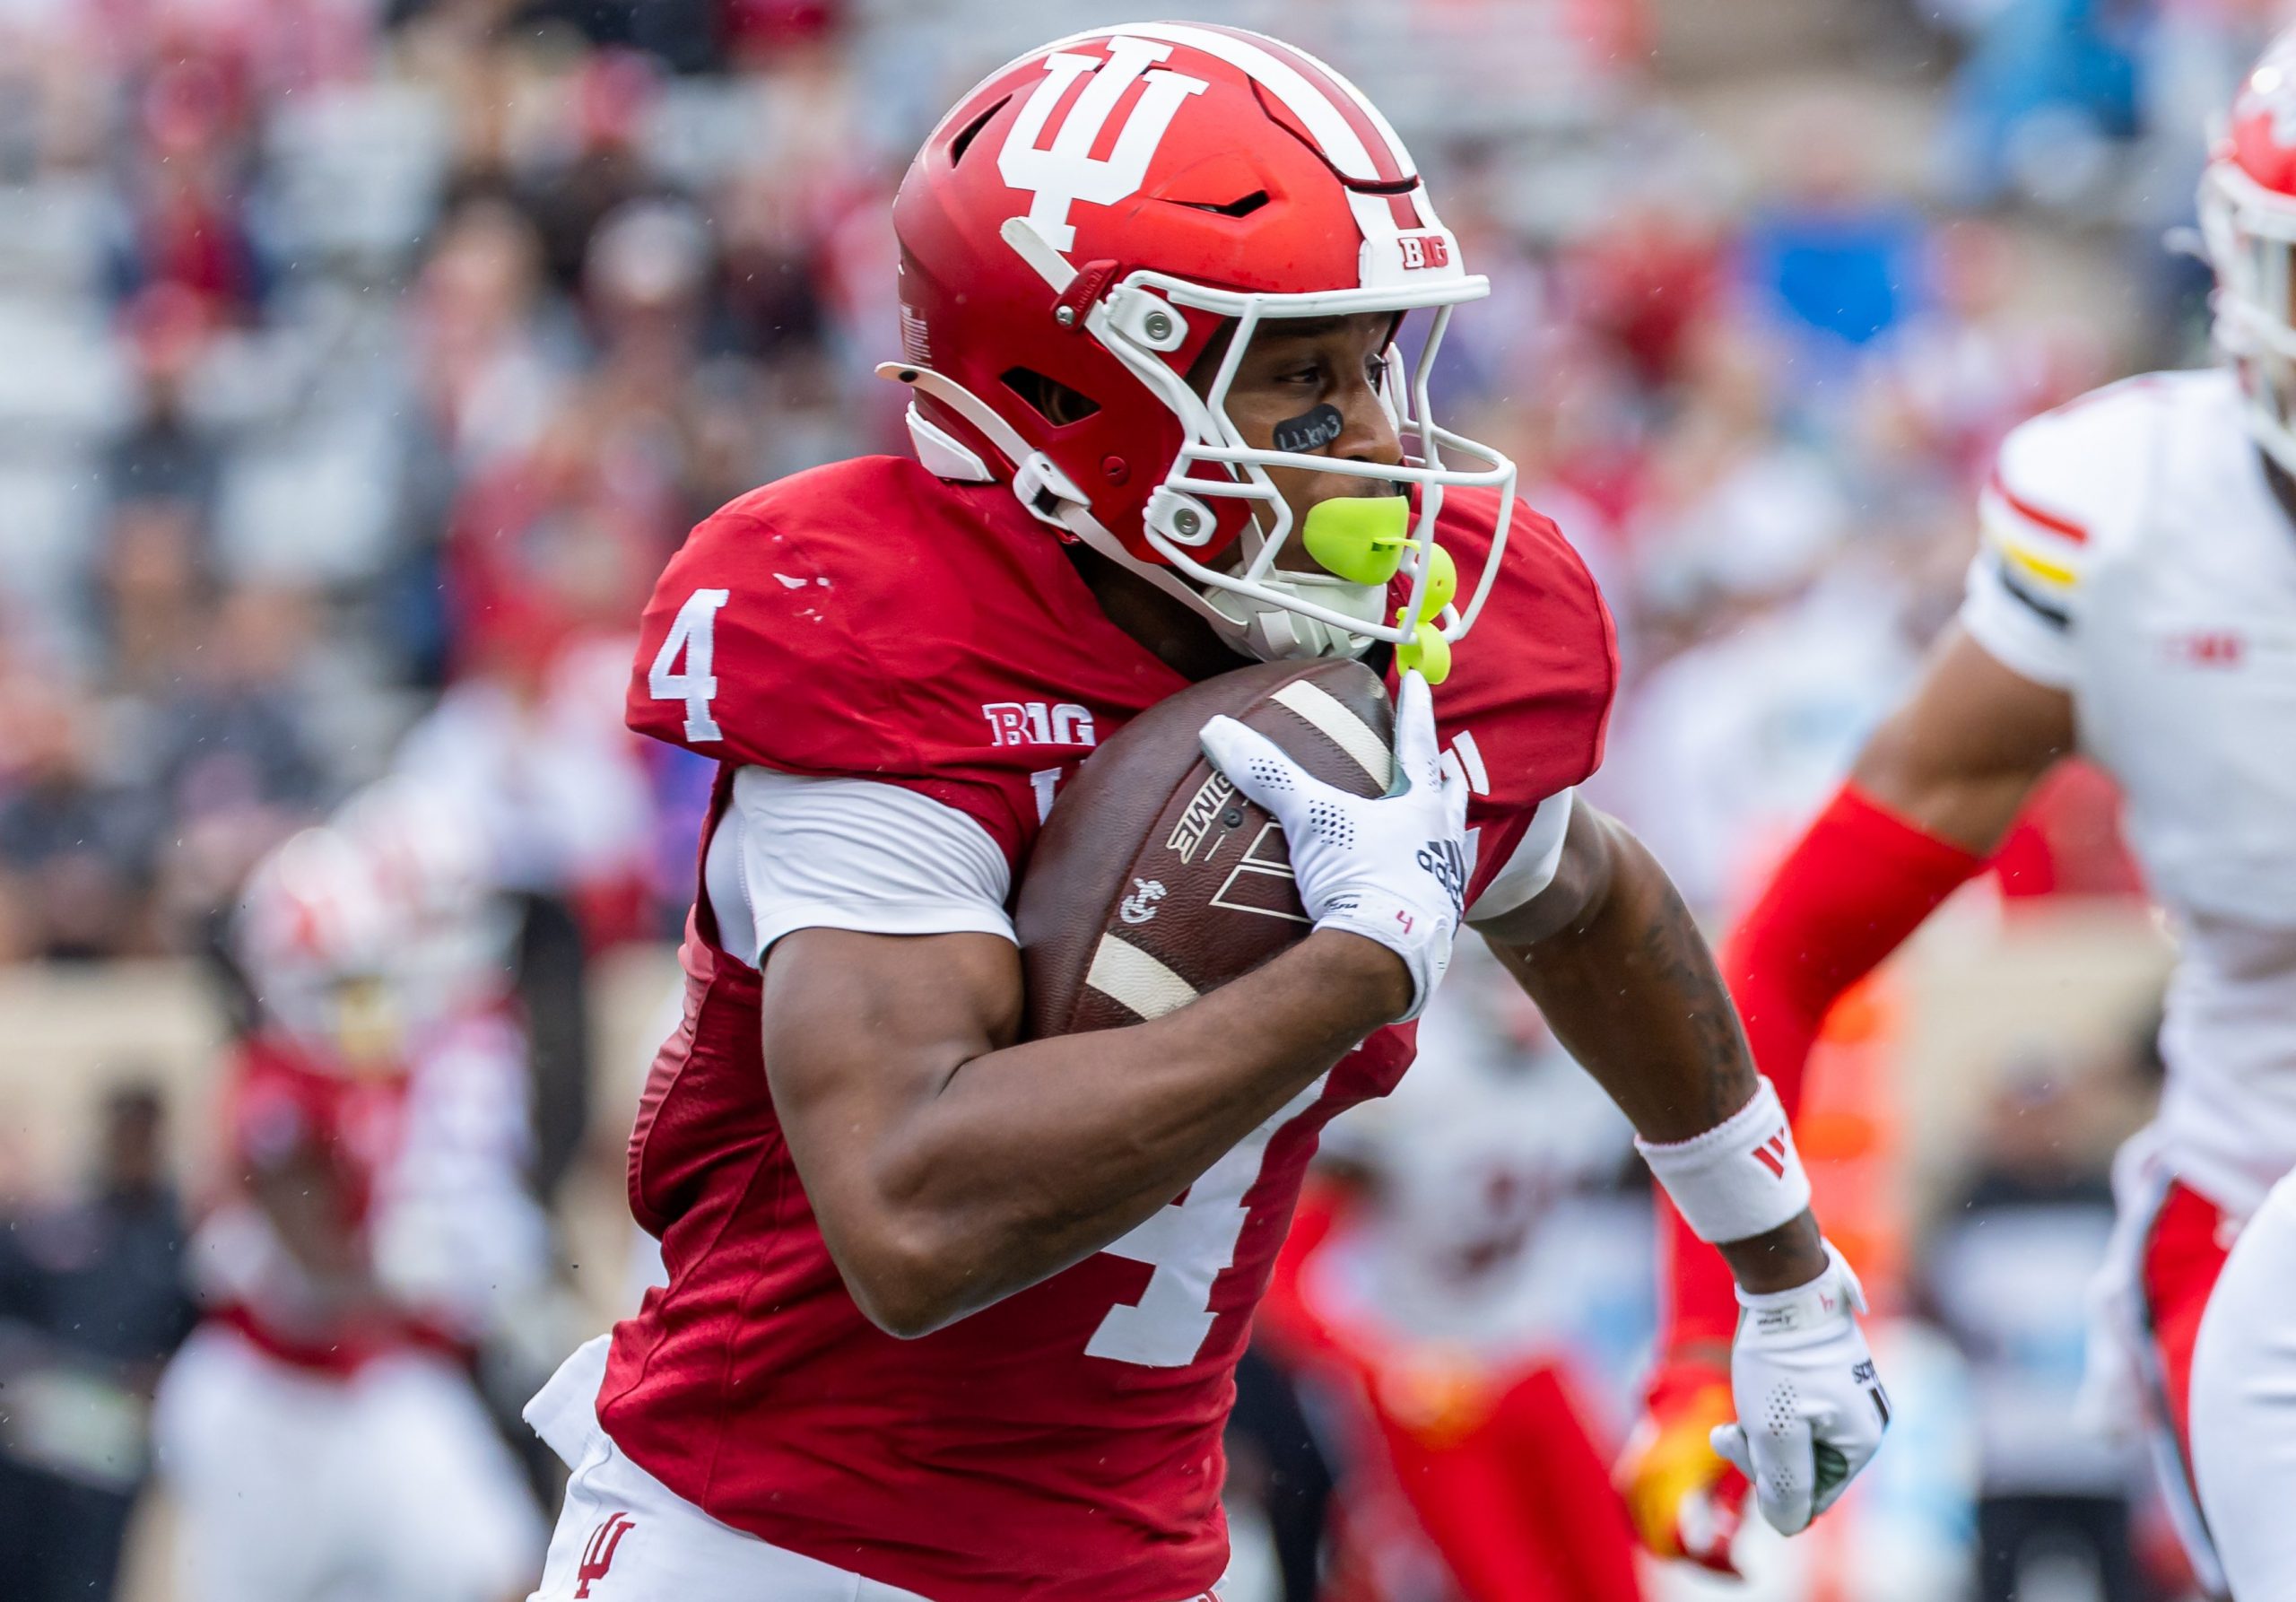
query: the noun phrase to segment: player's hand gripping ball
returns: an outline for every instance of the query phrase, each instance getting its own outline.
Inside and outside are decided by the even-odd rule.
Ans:
[[[1311,930],[1283,827],[1204,754],[1198,737],[1209,719],[1226,717],[1265,736],[1317,782],[1352,798],[1383,796],[1395,776],[1395,717],[1380,678],[1356,661],[1326,659],[1257,664],[1196,683],[1142,713],[1100,747],[1060,792],[1024,869],[1015,918],[1024,962],[1029,1032],[1033,1038],[1128,1024],[1168,1012],[1266,962]]]
[[[1443,771],[1429,683],[1418,671],[1406,671],[1402,677],[1396,722],[1395,770],[1390,787],[1374,799],[1320,781],[1264,735],[1229,718],[1214,718],[1202,731],[1204,748],[1232,782],[1280,822],[1289,843],[1301,900],[1315,928],[1342,929],[1386,945],[1403,959],[1413,979],[1414,999],[1405,1017],[1417,1016],[1448,968],[1474,864],[1465,823],[1469,791],[1465,775]]]

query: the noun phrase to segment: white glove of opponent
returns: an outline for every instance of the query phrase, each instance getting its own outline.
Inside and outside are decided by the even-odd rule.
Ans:
[[[1876,1452],[1892,1413],[1856,1315],[1866,1310],[1862,1286],[1840,1255],[1828,1244],[1829,1270],[1806,1286],[1775,1293],[1737,1293],[1742,1310],[1732,1349],[1732,1389],[1739,1421],[1715,1428],[1711,1445],[1752,1482],[1764,1519],[1783,1534],[1796,1535],[1829,1507]]]
[[[1463,776],[1446,776],[1441,767],[1430,688],[1419,672],[1402,675],[1395,721],[1396,778],[1387,796],[1371,799],[1351,795],[1315,779],[1268,738],[1226,716],[1210,719],[1199,736],[1206,755],[1242,794],[1269,813],[1283,831],[1302,902],[1316,928],[1343,929],[1386,945],[1405,961],[1415,992],[1405,1019],[1417,1016],[1447,969],[1474,859],[1465,825],[1469,789]]]

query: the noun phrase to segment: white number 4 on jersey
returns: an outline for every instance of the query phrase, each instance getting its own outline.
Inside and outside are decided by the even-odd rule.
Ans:
[[[1245,1200],[1262,1172],[1270,1144],[1283,1127],[1314,1105],[1329,1076],[1321,1075],[1196,1179],[1181,1200],[1168,1205],[1104,1250],[1110,1255],[1152,1266],[1153,1272],[1137,1303],[1116,1305],[1104,1318],[1086,1346],[1086,1354],[1149,1367],[1179,1367],[1196,1362],[1216,1319],[1210,1306],[1215,1281],[1230,1267],[1249,1215]]]
[[[648,691],[653,700],[683,701],[685,709],[684,736],[688,741],[720,741],[724,736],[709,709],[718,685],[713,672],[715,616],[728,601],[730,593],[726,588],[704,588],[694,591],[681,607],[648,672]]]

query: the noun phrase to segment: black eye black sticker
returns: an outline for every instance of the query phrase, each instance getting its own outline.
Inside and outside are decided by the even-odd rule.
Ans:
[[[1297,417],[1276,423],[1272,439],[1277,450],[1289,453],[1307,453],[1318,450],[1338,438],[1344,430],[1344,419],[1337,408],[1328,404],[1323,404]]]

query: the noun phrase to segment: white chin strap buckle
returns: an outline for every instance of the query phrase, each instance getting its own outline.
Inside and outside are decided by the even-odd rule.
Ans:
[[[1083,506],[1090,503],[1071,480],[1041,451],[1031,452],[1016,466],[1012,483],[1013,492],[1027,510],[1040,520],[1063,528],[1066,525],[1058,514],[1061,502]]]
[[[1254,605],[1242,624],[1242,643],[1255,657],[1270,661],[1331,657],[1360,657],[1370,642],[1369,637],[1345,632],[1319,621],[1279,606]]]

